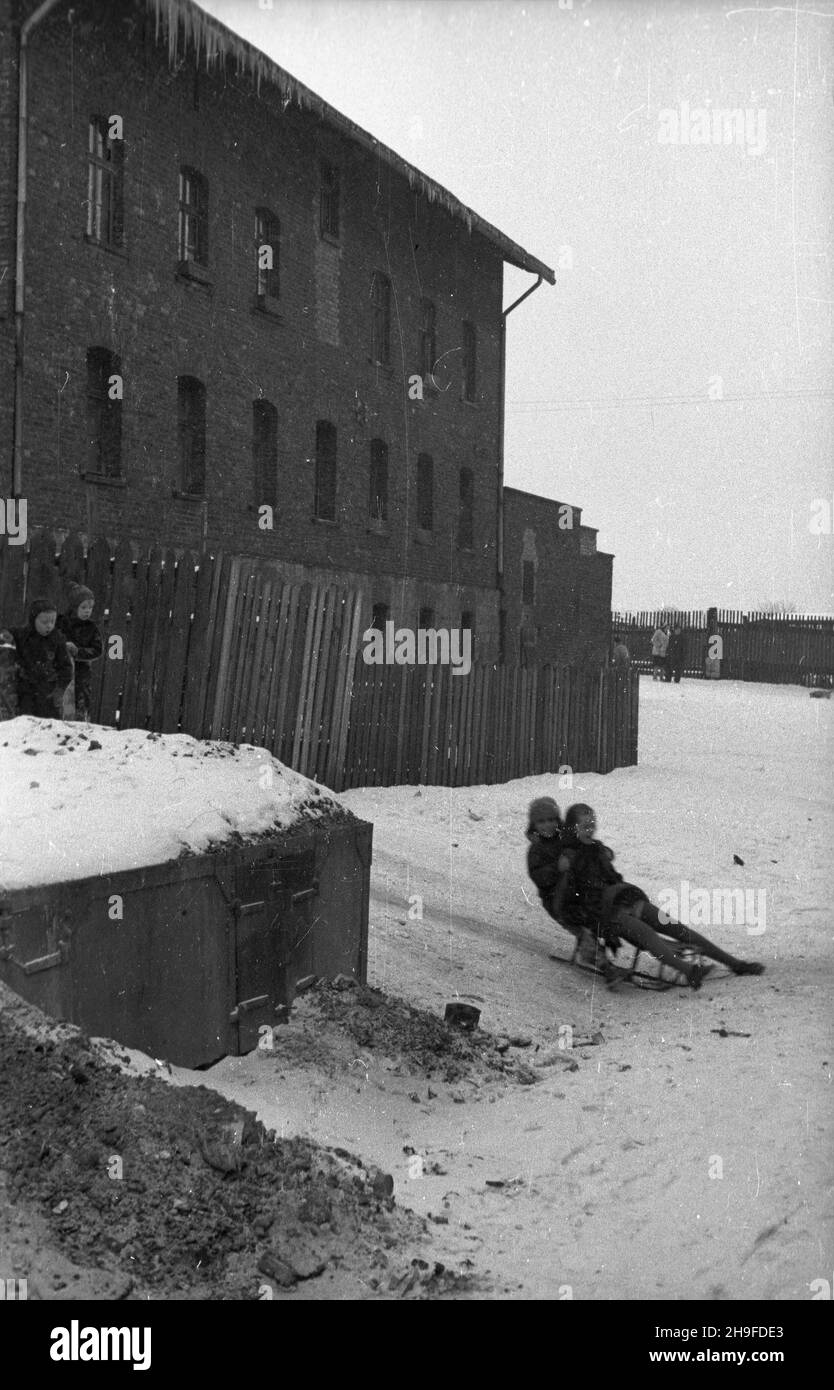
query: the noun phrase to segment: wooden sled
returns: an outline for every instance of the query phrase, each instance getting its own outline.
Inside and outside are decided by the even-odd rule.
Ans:
[[[665,991],[677,987],[689,988],[689,982],[683,974],[667,966],[640,948],[624,942],[616,957],[612,959],[605,947],[599,947],[597,965],[579,957],[581,938],[576,936],[573,951],[570,957],[551,955],[550,959],[571,965],[585,972],[598,976],[611,989],[624,982],[636,988],[655,991]],[[687,959],[698,964],[702,959],[694,952],[684,948]],[[645,955],[655,968],[639,969],[640,958]],[[632,952],[631,959],[627,959],[628,952]]]

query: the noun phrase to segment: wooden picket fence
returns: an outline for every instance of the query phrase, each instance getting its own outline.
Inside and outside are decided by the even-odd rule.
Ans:
[[[365,785],[491,783],[560,769],[604,772],[637,762],[638,680],[598,666],[524,668],[477,665],[464,677],[449,666],[367,666],[361,651],[362,610],[359,593],[334,585],[287,582],[270,562],[225,555],[184,553],[97,538],[86,548],[79,536],[40,532],[23,547],[0,537],[0,627],[22,624],[32,599],[47,595],[62,609],[70,584],[83,581],[96,595],[96,617],[105,639],[105,658],[93,666],[92,718],[99,723],[266,746],[283,763],[337,791]]]
[[[830,688],[834,685],[834,618],[827,616],[778,615],[718,609],[716,630],[722,639],[721,678],[773,683],[792,683]],[[612,614],[612,632],[624,634],[632,661],[638,670],[651,671],[651,637],[658,625],[681,625],[684,639],[684,675],[704,677],[709,636],[707,612],[702,610],[673,613],[657,610]]]

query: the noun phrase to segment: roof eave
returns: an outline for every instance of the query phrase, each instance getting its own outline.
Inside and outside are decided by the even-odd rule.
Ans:
[[[179,39],[179,22],[183,23],[186,46],[191,40],[198,64],[203,49],[207,68],[230,56],[236,58],[238,71],[249,70],[258,90],[263,79],[278,87],[286,106],[294,102],[302,109],[309,110],[405,176],[410,187],[419,189],[430,201],[440,203],[450,215],[464,222],[470,232],[476,231],[499,251],[506,262],[518,268],[540,276],[550,284],[555,284],[554,272],[464,204],[446,189],[335,109],[254,46],[202,9],[192,0],[143,0],[155,17],[157,38],[161,26],[167,35],[169,61],[176,61]]]

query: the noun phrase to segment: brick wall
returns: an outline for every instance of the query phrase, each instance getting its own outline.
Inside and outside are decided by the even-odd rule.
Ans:
[[[495,641],[497,442],[502,261],[490,244],[422,198],[417,206],[404,178],[265,86],[257,97],[247,77],[197,74],[192,56],[173,73],[143,9],[123,0],[80,0],[71,13],[64,4],[37,29],[31,44],[24,477],[30,525],[123,534],[197,548],[204,538],[238,554],[268,554],[294,565],[376,577],[382,602],[397,588],[441,612],[476,604],[478,632],[485,642]],[[125,140],[125,255],[110,253],[85,242],[88,121],[93,112],[123,116]],[[125,388],[122,431],[123,487],[85,481],[86,349],[107,347],[120,356]],[[178,170],[192,164],[209,180],[210,287],[176,276]],[[207,482],[205,504],[178,498],[177,375],[194,375],[206,384]],[[274,532],[259,530],[252,470],[252,402],[262,396],[276,405],[279,424],[279,508]],[[282,222],[280,318],[255,311],[255,207],[268,206]],[[330,419],[338,428],[338,520],[327,525],[313,521],[315,420]],[[436,302],[440,391],[419,402],[407,400],[407,376],[417,370],[420,295]],[[392,366],[387,372],[371,364],[371,279],[375,269],[389,274],[393,285]],[[389,521],[384,534],[367,529],[369,445],[378,435],[389,447]],[[341,168],[342,224],[338,245],[319,236],[318,162],[323,155]],[[417,544],[414,521],[416,457],[430,452],[435,464],[434,533],[429,544]],[[467,465],[475,474],[475,546],[469,553],[457,548],[458,468]],[[461,321],[478,324],[479,405],[461,401]],[[8,219],[14,212],[8,152],[0,154],[0,270],[9,256]],[[0,369],[4,389],[11,369],[11,319],[0,319]],[[11,476],[9,424],[0,414],[4,474]],[[2,49],[1,80],[12,88],[9,53]],[[1,120],[11,119],[6,95]]]
[[[581,524],[581,509],[505,487],[504,608],[506,612],[506,661],[537,663],[607,660],[610,649],[610,620],[613,556],[595,551],[595,530]],[[532,566],[533,603],[524,603],[524,563]]]

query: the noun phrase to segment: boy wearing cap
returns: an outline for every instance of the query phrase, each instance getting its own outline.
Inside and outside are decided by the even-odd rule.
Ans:
[[[95,600],[92,590],[83,585],[74,583],[69,590],[66,612],[58,619],[58,627],[66,641],[68,651],[75,664],[75,702],[76,718],[88,720],[91,701],[91,663],[101,657],[103,648],[102,637],[98,627],[91,618]]]
[[[27,626],[13,629],[18,659],[18,693],[20,714],[48,718],[60,718],[64,691],[72,676],[72,664],[63,635],[56,628],[57,613],[55,604],[46,599],[37,599],[31,606]]]

